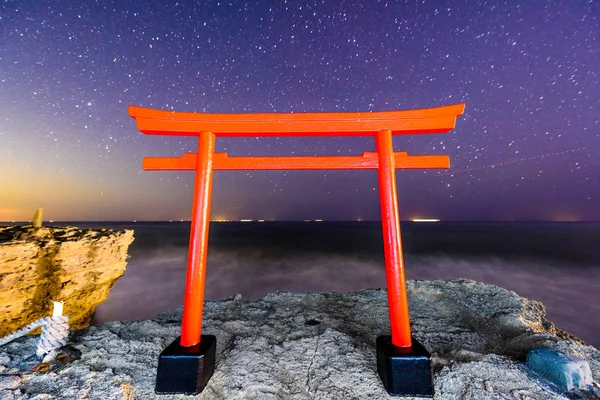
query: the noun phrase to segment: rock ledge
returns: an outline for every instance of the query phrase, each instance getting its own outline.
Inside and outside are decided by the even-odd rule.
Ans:
[[[70,316],[70,326],[75,329],[87,327],[96,307],[106,299],[112,286],[125,272],[128,247],[133,240],[133,230],[115,231],[104,229],[80,229],[73,227],[0,226],[0,338],[40,318],[45,317],[52,313],[52,305],[49,300],[66,301],[64,313]]]
[[[150,321],[114,322],[73,333],[71,341],[82,357],[44,374],[19,370],[20,360],[34,351],[34,337],[24,338],[0,349],[0,399],[66,399],[77,398],[100,399],[174,399],[178,398],[223,399],[391,399],[381,385],[376,371],[375,338],[389,332],[386,290],[366,290],[355,293],[294,294],[290,293],[272,293],[258,301],[246,302],[239,296],[223,301],[210,301],[205,304],[204,333],[217,336],[217,357],[215,373],[204,392],[196,397],[155,395],[153,391],[158,357],[161,350],[179,335],[181,310],[166,311]],[[566,399],[557,390],[527,370],[523,362],[528,351],[535,347],[546,346],[588,360],[596,383],[600,380],[600,351],[559,330],[544,318],[545,310],[540,303],[522,298],[502,288],[463,280],[450,281],[409,281],[408,286],[413,333],[433,355],[436,399]],[[588,392],[570,394],[571,398],[597,398],[598,388],[595,383]]]

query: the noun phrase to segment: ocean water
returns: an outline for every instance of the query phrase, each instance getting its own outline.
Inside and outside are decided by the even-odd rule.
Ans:
[[[435,223],[431,224],[403,222],[401,226],[407,278],[424,280],[464,278],[501,286],[528,298],[542,301],[547,309],[548,318],[560,328],[578,336],[589,344],[600,348],[600,223]],[[223,299],[240,292],[245,299],[257,299],[272,291],[313,292],[346,292],[369,288],[378,288],[386,286],[381,225],[375,222],[265,222],[261,223],[212,223],[210,228],[206,291],[206,299]],[[104,227],[112,229],[135,229],[135,241],[131,246],[129,263],[125,274],[114,286],[107,301],[98,307],[94,319],[95,325],[109,321],[149,318],[162,311],[182,306],[190,225],[185,222],[138,223],[79,223],[79,227]]]

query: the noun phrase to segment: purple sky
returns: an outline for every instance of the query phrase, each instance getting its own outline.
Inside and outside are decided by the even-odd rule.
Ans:
[[[218,113],[399,110],[466,103],[466,111],[449,134],[395,137],[395,150],[417,154],[450,154],[450,171],[397,171],[401,218],[438,218],[450,220],[600,220],[600,8],[596,1],[494,1],[461,2],[323,1],[197,2],[104,2],[76,6],[70,1],[7,1],[0,6],[0,220],[29,220],[38,204],[44,206],[47,220],[145,220],[188,219],[191,214],[193,172],[142,172],[141,163],[143,156],[176,156],[195,149],[194,138],[149,137],[140,133],[126,113],[128,105],[183,111]],[[380,219],[376,171],[303,171],[233,172],[215,172],[212,219]],[[216,149],[234,155],[357,155],[375,148],[371,138],[219,138]]]

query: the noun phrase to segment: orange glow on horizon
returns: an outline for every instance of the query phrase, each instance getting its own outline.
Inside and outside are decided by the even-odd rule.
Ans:
[[[581,222],[583,218],[578,217],[578,216],[566,214],[552,216],[551,221],[556,222]]]

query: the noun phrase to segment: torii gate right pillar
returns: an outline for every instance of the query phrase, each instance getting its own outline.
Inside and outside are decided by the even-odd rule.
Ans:
[[[381,130],[375,136],[379,164],[378,177],[382,222],[386,275],[390,321],[391,336],[379,336],[376,341],[377,355],[377,369],[383,384],[389,393],[395,395],[416,395],[426,397],[432,397],[434,393],[430,362],[432,357],[423,346],[411,337],[405,274],[402,247],[396,183],[396,169],[392,138],[392,132],[388,130]]]
[[[392,139],[392,131],[384,130],[377,133],[376,138],[376,148],[379,161],[378,176],[380,196],[384,250],[390,319],[392,343],[399,347],[411,347],[411,338],[408,308],[408,300],[406,290],[406,282],[402,249],[396,183],[396,173],[395,160]]]

